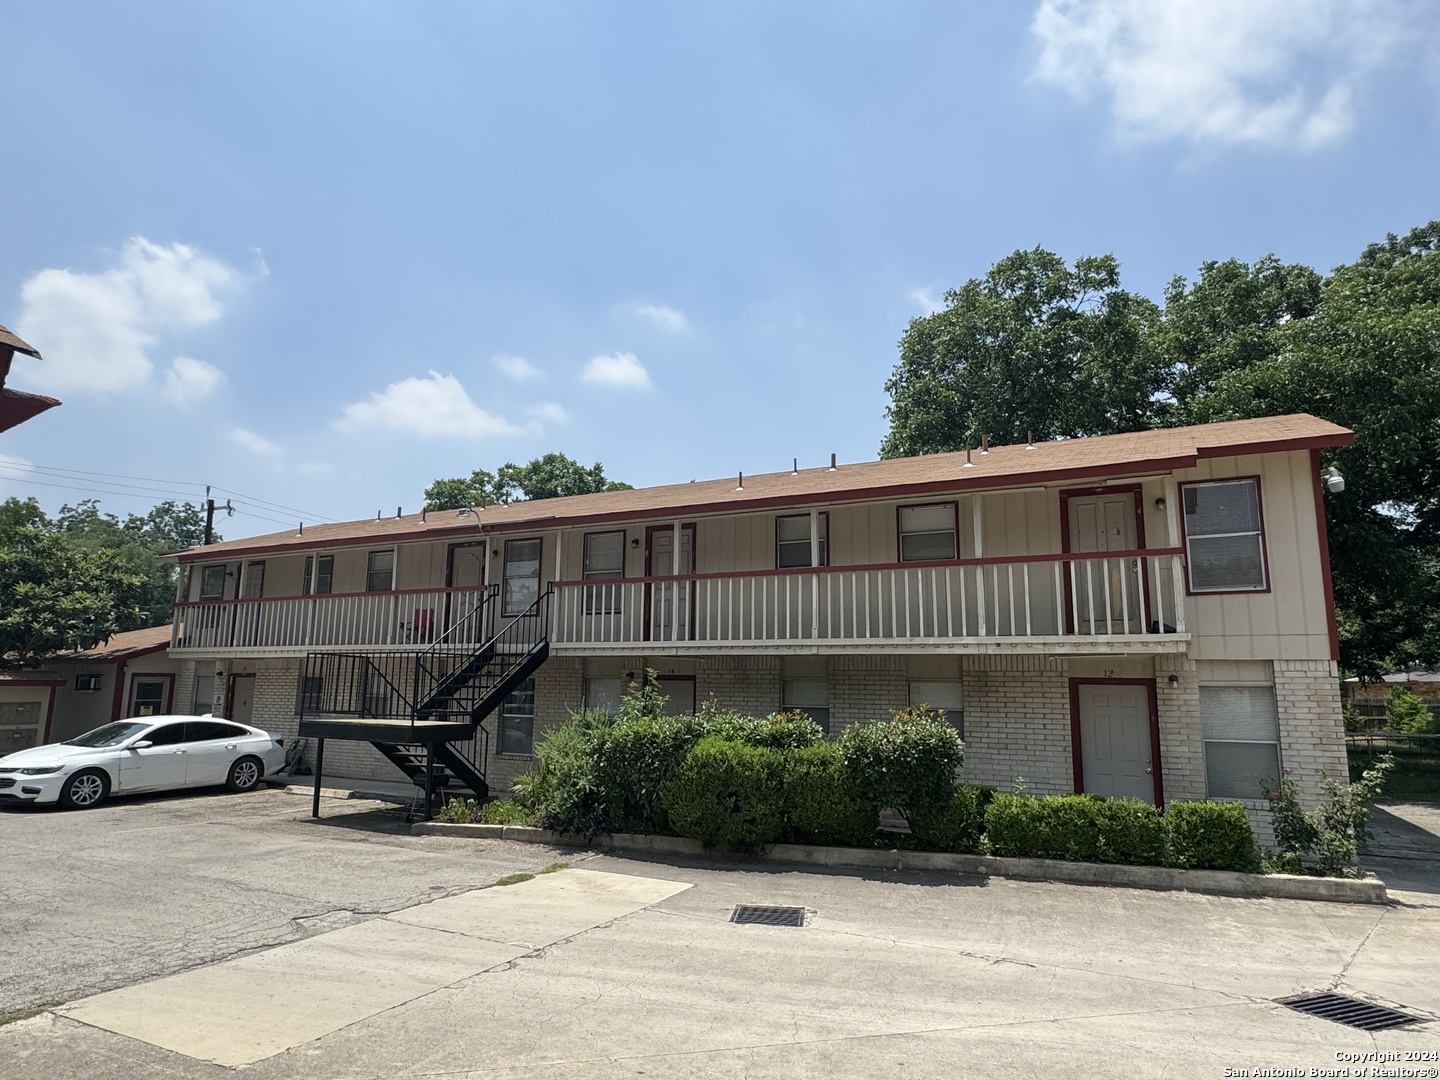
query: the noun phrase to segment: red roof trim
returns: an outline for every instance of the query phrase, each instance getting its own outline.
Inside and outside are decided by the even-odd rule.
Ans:
[[[1220,446],[1197,447],[1198,458],[1210,458],[1240,456],[1297,451],[1307,451],[1328,448],[1353,446],[1355,441],[1354,433],[1348,431],[1341,435],[1322,435],[1278,441],[1260,442]]]

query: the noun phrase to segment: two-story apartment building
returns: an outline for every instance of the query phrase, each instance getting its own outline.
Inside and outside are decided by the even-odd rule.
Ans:
[[[753,714],[803,708],[834,733],[912,703],[945,708],[966,741],[965,779],[1009,787],[1021,778],[1032,793],[1090,791],[1151,799],[1258,798],[1261,783],[1288,767],[1310,793],[1323,773],[1345,775],[1334,612],[1329,585],[1320,451],[1350,444],[1350,432],[1306,414],[830,467],[318,526],[197,548],[179,555],[183,573],[171,655],[182,661],[176,702],[328,741],[328,773],[398,778],[391,761],[412,768],[404,748],[431,741],[451,768],[500,794],[529,765],[536,740],[582,705],[613,705],[628,681],[654,669],[675,710],[688,711],[707,699]]]

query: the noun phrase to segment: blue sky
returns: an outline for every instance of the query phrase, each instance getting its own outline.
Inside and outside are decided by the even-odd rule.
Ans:
[[[1440,12],[1402,0],[1035,0],[1016,4],[874,3],[159,3],[7,5],[0,116],[5,153],[0,319],[46,354],[44,363],[18,359],[11,384],[61,397],[65,405],[0,437],[0,494],[35,494],[49,509],[96,491],[114,513],[143,510],[155,495],[244,492],[227,536],[271,531],[293,520],[343,519],[418,508],[428,481],[558,449],[638,486],[874,456],[885,429],[883,387],[907,322],[1013,249],[1041,244],[1068,257],[1114,251],[1127,286],[1158,298],[1167,280],[1212,258],[1278,256],[1324,268],[1352,259],[1366,243],[1440,217]],[[148,478],[122,495],[113,476]]]

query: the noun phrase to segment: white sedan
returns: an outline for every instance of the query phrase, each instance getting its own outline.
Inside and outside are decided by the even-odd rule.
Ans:
[[[206,715],[202,717],[167,716],[111,722],[69,741],[23,750],[0,758],[0,801],[61,805],[72,810],[99,806],[109,795],[223,784],[235,792],[254,789],[265,774],[279,771],[284,765],[283,740],[257,728]]]

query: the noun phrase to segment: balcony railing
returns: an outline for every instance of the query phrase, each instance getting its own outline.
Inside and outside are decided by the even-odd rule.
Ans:
[[[803,643],[860,644],[962,641],[1148,638],[1184,634],[1183,571],[1179,548],[1085,554],[970,559],[940,563],[705,574],[626,580],[558,583],[551,639],[554,646],[627,647],[658,643],[732,645]]]
[[[486,589],[477,586],[461,588],[190,602],[176,605],[172,647],[181,650],[307,650],[361,646],[369,648],[426,646],[442,637],[456,645],[482,643],[491,631],[484,605]]]

